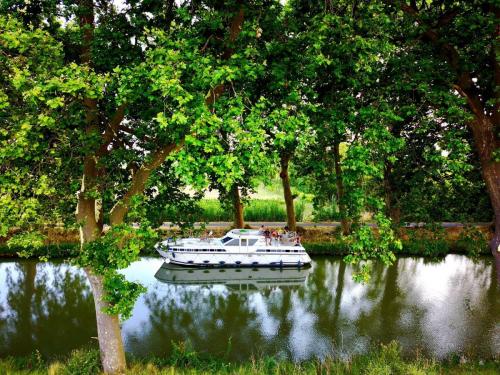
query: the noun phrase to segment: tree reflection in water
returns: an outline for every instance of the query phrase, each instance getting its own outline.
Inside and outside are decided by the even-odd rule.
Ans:
[[[148,321],[143,322],[140,329],[132,330],[127,345],[128,349],[141,354],[169,352],[171,342],[190,341],[194,349],[220,355],[226,352],[229,338],[232,342],[231,359],[245,359],[257,354],[267,354],[299,360],[328,355],[347,357],[355,353],[362,353],[381,342],[400,341],[406,354],[412,355],[418,350],[432,356],[445,357],[455,352],[482,355],[488,357],[498,355],[500,349],[498,317],[500,312],[498,288],[495,278],[494,266],[488,257],[474,262],[463,256],[448,256],[444,261],[432,262],[417,258],[401,258],[389,268],[377,263],[373,269],[371,281],[363,286],[352,281],[352,275],[357,270],[338,259],[315,259],[313,267],[302,286],[284,287],[278,282],[273,286],[249,292],[237,292],[224,285],[193,285],[163,284],[151,289],[144,301],[150,312]]]
[[[59,263],[39,263],[29,260],[14,262],[0,263],[0,280],[3,284],[5,294],[0,300],[3,312],[0,316],[0,355],[26,355],[37,349],[43,355],[50,356],[66,354],[73,349],[81,347],[89,342],[92,336],[96,336],[95,319],[92,297],[85,276],[80,272],[67,264]]]
[[[144,259],[125,271],[126,277],[148,286],[148,291],[136,304],[132,318],[123,323],[123,333],[127,351],[139,356],[170,355],[173,343],[189,341],[195,350],[242,361],[254,355],[270,355],[298,360],[329,355],[344,357],[364,352],[377,343],[399,340],[406,354],[412,355],[418,349],[426,354],[443,358],[457,352],[488,357],[500,356],[500,289],[496,279],[495,265],[491,258],[481,258],[475,262],[463,256],[450,255],[440,262],[431,262],[418,258],[400,258],[392,267],[374,264],[371,281],[365,285],[353,283],[352,276],[356,269],[336,258],[315,258],[311,269],[295,271],[295,277],[280,271],[224,270],[197,270],[160,282],[154,276],[161,263],[159,259]],[[92,297],[84,273],[66,264],[21,261],[0,263],[0,355],[29,353],[37,348],[45,355],[64,354],[89,342],[96,332]]]

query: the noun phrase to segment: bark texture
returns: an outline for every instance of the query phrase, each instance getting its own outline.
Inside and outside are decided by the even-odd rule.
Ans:
[[[95,274],[91,269],[87,268],[85,270],[91,286],[94,299],[95,306],[98,337],[102,366],[105,373],[115,374],[119,374],[124,372],[126,368],[126,361],[118,315],[112,315],[108,314],[103,311],[109,304],[103,300],[106,294],[103,283],[103,276]]]
[[[337,199],[340,214],[341,218],[341,227],[343,235],[350,235],[351,223],[347,216],[347,208],[345,202],[345,193],[343,181],[342,176],[342,170],[341,165],[339,144],[337,141],[333,146],[334,159],[335,173],[336,177]]]
[[[281,168],[280,173],[280,177],[282,181],[285,203],[286,205],[287,223],[288,226],[291,231],[296,231],[296,219],[294,205],[294,199],[291,191],[290,180],[288,171],[289,167],[289,163],[291,156],[286,154],[282,154],[280,158],[280,164]]]
[[[384,189],[384,196],[386,215],[391,218],[392,222],[396,224],[400,222],[401,219],[400,210],[395,203],[394,195],[393,186],[391,179],[392,169],[392,164],[386,160],[384,171],[384,179],[383,183]]]
[[[232,190],[232,195],[234,214],[234,222],[235,228],[244,228],[244,222],[243,203],[242,205],[239,189],[237,185],[233,185]]]

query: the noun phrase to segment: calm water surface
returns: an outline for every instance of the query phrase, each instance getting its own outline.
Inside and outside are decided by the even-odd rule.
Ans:
[[[441,358],[457,353],[500,358],[500,289],[497,282],[492,258],[482,258],[475,262],[463,256],[448,255],[443,261],[433,262],[418,258],[401,258],[391,267],[375,266],[371,282],[363,286],[352,281],[353,268],[334,258],[314,258],[312,268],[279,270],[257,269],[191,270],[162,267],[162,259],[144,258],[124,271],[129,280],[138,280],[149,288],[136,304],[132,318],[123,323],[122,331],[127,351],[139,356],[169,354],[173,342],[189,341],[195,350],[240,361],[255,355],[270,355],[297,360],[330,355],[345,357],[366,351],[379,342],[399,341],[408,356],[419,352]],[[84,272],[67,264],[54,262],[42,263],[31,261],[0,261],[0,356],[28,354],[37,349],[45,356],[61,355],[95,340],[96,332],[93,299]]]

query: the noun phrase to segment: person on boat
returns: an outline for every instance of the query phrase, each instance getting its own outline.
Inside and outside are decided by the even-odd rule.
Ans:
[[[211,239],[213,235],[213,232],[211,231],[205,230],[201,236],[200,239],[204,241]]]
[[[260,235],[264,235],[265,231],[265,229],[264,225],[261,225],[260,230],[259,228],[259,233]]]
[[[271,234],[272,239],[276,241],[279,239],[278,231],[277,230],[273,230]]]
[[[265,243],[267,245],[271,245],[271,233],[269,229],[267,228],[266,227],[264,231]]]
[[[297,233],[295,237],[295,246],[300,246],[301,244],[301,237],[299,233]]]

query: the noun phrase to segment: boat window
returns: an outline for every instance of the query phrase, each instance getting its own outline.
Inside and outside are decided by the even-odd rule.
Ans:
[[[221,240],[223,244],[224,244],[230,240],[231,240],[231,237],[227,236],[228,237],[225,237]]]
[[[247,246],[247,239],[241,239],[241,246]]]
[[[214,252],[214,249],[210,249],[210,252]]]
[[[248,239],[248,246],[254,246],[258,240],[256,239]]]
[[[232,239],[232,240],[226,243],[225,245],[228,246],[239,246],[239,240],[237,239]]]

